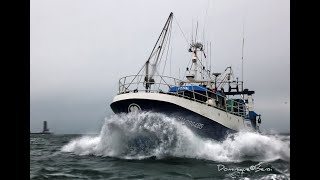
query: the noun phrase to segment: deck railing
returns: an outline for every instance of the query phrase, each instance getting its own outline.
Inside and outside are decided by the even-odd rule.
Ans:
[[[118,94],[131,93],[145,92],[150,93],[162,93],[177,96],[208,105],[209,106],[223,110],[235,115],[244,117],[246,114],[245,108],[245,104],[241,102],[237,102],[237,101],[233,99],[229,99],[226,97],[216,93],[209,89],[204,87],[199,86],[199,84],[187,82],[180,80],[176,78],[165,76],[153,76],[154,82],[144,82],[145,75],[132,75],[130,76],[126,76],[119,79],[119,90]],[[182,91],[176,88],[176,91],[171,92],[167,91],[172,87],[181,87],[182,86],[191,86],[192,88],[191,90],[185,89]],[[194,91],[194,86],[197,86],[203,88],[204,94]],[[145,88],[146,83],[149,83],[150,87],[149,90]],[[219,103],[219,99],[223,101],[222,103]]]

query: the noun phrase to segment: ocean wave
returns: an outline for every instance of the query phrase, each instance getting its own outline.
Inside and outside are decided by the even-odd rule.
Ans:
[[[216,141],[212,139],[203,138],[198,136],[194,133],[186,126],[172,118],[159,113],[143,112],[138,113],[134,113],[114,115],[106,119],[99,136],[85,136],[78,138],[72,140],[61,148],[61,152],[68,152],[80,155],[89,155],[115,157],[125,159],[143,159],[153,157],[160,159],[170,157],[194,158],[222,162],[239,162],[248,160],[255,161],[272,161],[280,159],[286,161],[290,161],[290,138],[284,138],[279,135],[266,135],[253,132],[239,132],[234,134],[230,134],[224,141]]]

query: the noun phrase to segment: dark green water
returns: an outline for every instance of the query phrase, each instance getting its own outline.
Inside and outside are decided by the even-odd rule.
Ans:
[[[245,132],[231,136],[222,142],[199,138],[185,127],[171,119],[165,119],[157,115],[141,116],[137,117],[112,117],[107,120],[99,135],[30,135],[30,179],[290,179],[290,135],[267,135]]]

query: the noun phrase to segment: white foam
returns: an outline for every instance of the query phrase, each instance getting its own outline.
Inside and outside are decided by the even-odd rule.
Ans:
[[[195,134],[187,127],[174,119],[158,113],[143,112],[141,113],[132,113],[128,114],[114,115],[106,119],[99,136],[85,136],[73,140],[61,148],[62,152],[70,152],[79,155],[85,155],[108,156],[129,159],[141,159],[153,156],[158,158],[173,157],[181,157],[203,159],[224,162],[238,162],[246,160],[259,161],[271,161],[279,159],[290,161],[290,138],[283,139],[280,135],[267,135],[251,132],[241,132],[231,135],[225,140],[221,142],[210,139],[201,138]]]

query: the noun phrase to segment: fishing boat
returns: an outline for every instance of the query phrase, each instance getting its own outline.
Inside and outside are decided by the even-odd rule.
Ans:
[[[242,130],[259,131],[261,120],[260,115],[253,110],[253,97],[254,91],[243,88],[243,82],[236,78],[231,67],[226,67],[225,72],[211,72],[211,68],[205,67],[203,62],[207,59],[207,55],[210,48],[195,39],[190,42],[190,46],[186,48],[186,52],[192,53],[191,59],[185,59],[191,62],[186,69],[184,79],[181,79],[165,75],[159,71],[161,62],[163,64],[163,55],[170,41],[172,28],[173,14],[171,12],[157,40],[149,57],[137,74],[123,77],[119,79],[118,92],[110,105],[114,113],[127,113],[143,111],[148,111],[162,113],[177,120],[190,127],[190,129],[200,136],[220,140],[224,139],[227,134],[237,132]],[[166,60],[161,67],[166,67]]]

